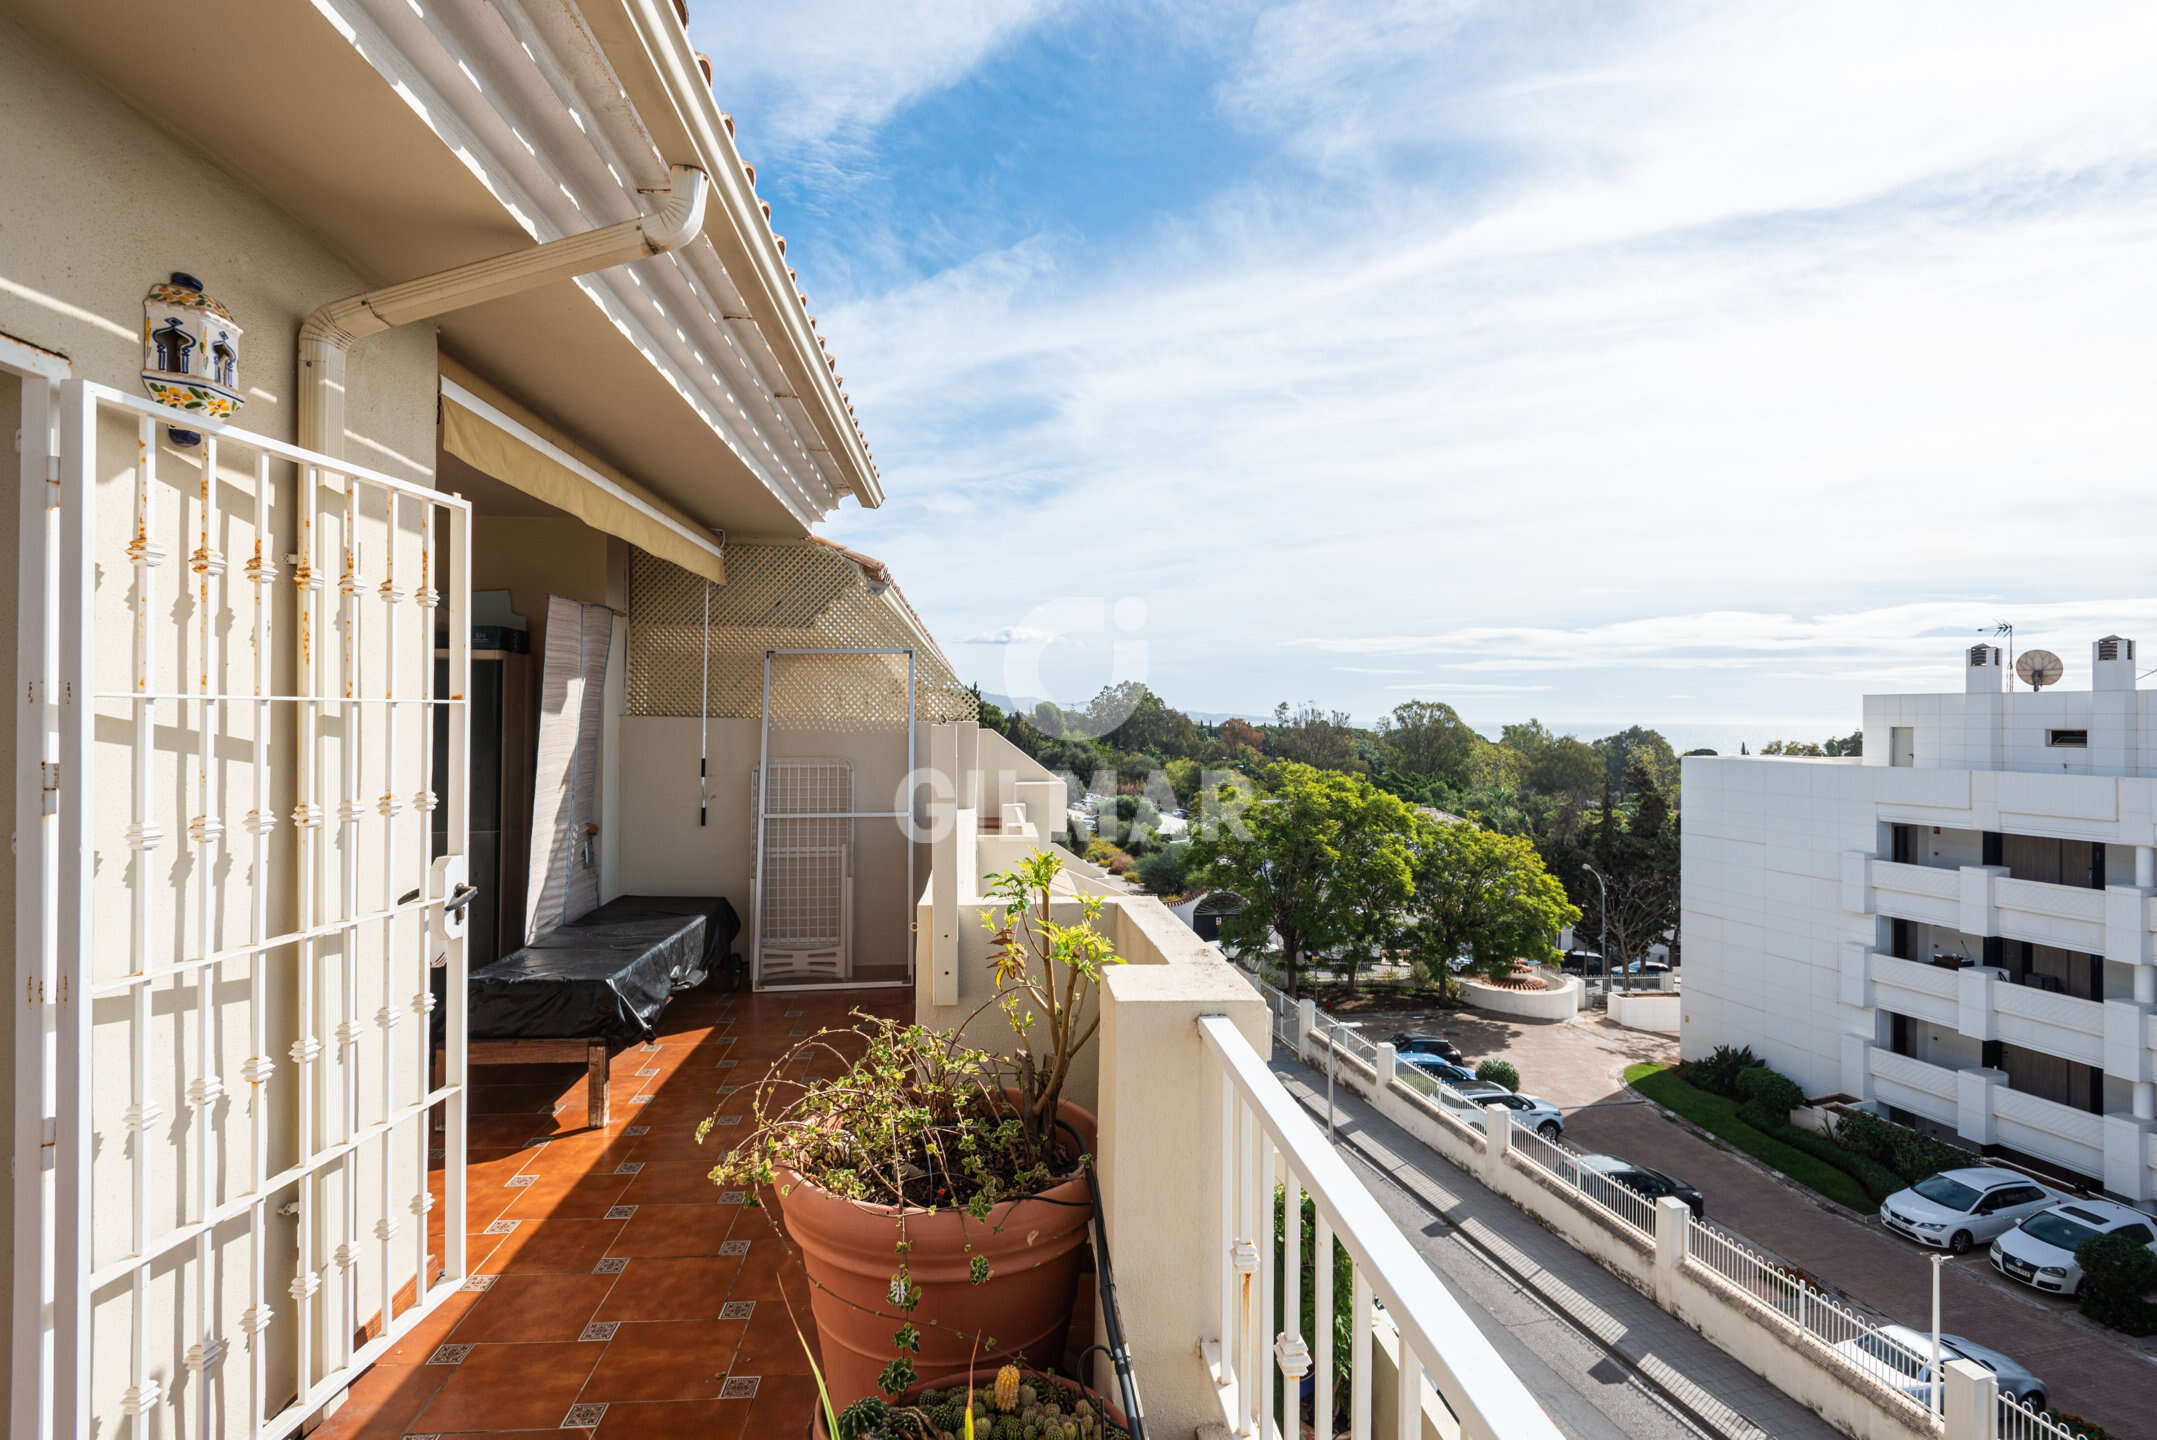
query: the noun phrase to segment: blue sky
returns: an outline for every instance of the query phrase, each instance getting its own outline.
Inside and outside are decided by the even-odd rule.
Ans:
[[[887,506],[841,513],[828,533],[886,559],[963,672],[990,690],[1082,701],[1107,680],[1136,674],[1188,709],[1252,712],[1307,698],[1369,718],[1410,697],[1447,700],[1483,727],[1530,715],[1586,731],[1642,721],[1712,744],[1854,729],[1862,692],[1953,687],[1963,638],[2004,616],[2084,682],[2088,641],[2113,630],[2157,636],[2148,549],[2157,426],[2157,130],[2157,6],[1639,4],[1604,7],[1340,0],[1152,5],[991,0],[808,0],[692,20],[885,473]]]

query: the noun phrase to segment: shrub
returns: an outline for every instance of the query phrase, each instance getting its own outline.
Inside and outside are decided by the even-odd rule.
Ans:
[[[1740,1102],[1739,1115],[1759,1129],[1771,1131],[1787,1126],[1790,1112],[1804,1103],[1803,1092],[1795,1082],[1765,1066],[1741,1068],[1735,1076],[1735,1090]]]
[[[2145,1297],[2157,1284],[2157,1256],[2136,1238],[2110,1233],[2085,1240],[2077,1247],[2076,1258],[2083,1271],[2078,1307],[2086,1317],[2134,1336],[2157,1334],[2157,1305]]]
[[[1863,1111],[1846,1110],[1836,1119],[1832,1137],[1844,1148],[1887,1167],[1909,1184],[1942,1170],[1978,1164],[1981,1158],[1971,1151]]]
[[[1136,872],[1139,881],[1150,893],[1161,896],[1181,894],[1187,887],[1186,870],[1187,844],[1177,844],[1146,854],[1137,861]]]
[[[1747,1046],[1734,1050],[1726,1045],[1718,1045],[1709,1057],[1699,1061],[1687,1062],[1681,1069],[1683,1077],[1697,1088],[1713,1094],[1729,1097],[1737,1096],[1737,1076],[1745,1069],[1760,1067],[1763,1063]]]
[[[1518,1070],[1510,1063],[1501,1059],[1486,1059],[1476,1067],[1476,1077],[1480,1080],[1501,1086],[1509,1091],[1518,1092],[1520,1085]]]
[[[1880,1201],[1904,1187],[1904,1180],[1893,1171],[1866,1156],[1847,1150],[1825,1136],[1786,1124],[1768,1131],[1774,1138],[1793,1148],[1833,1166],[1857,1181],[1874,1202]]]

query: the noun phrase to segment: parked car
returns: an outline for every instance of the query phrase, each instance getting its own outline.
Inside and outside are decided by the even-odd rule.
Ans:
[[[1566,951],[1561,960],[1561,969],[1564,973],[1587,975],[1600,975],[1603,971],[1603,957],[1599,952],[1580,949]]]
[[[1838,1344],[1835,1349],[1861,1368],[1916,1401],[1929,1402],[1933,1383],[1930,1335],[1902,1325],[1891,1324]],[[2024,1367],[2007,1356],[1957,1335],[1940,1335],[1942,1365],[1959,1358],[1969,1360],[1995,1373],[2000,1395],[2010,1396],[2041,1412],[2048,1402],[2044,1384]]]
[[[2110,1201],[2076,1199],[2045,1210],[1994,1240],[1988,1254],[1993,1267],[2010,1278],[2042,1290],[2073,1296],[2078,1293],[2083,1274],[2076,1260],[2076,1248],[2085,1240],[2116,1232],[2135,1238],[2157,1252],[2157,1225],[2144,1213]]]
[[[1386,1043],[1393,1045],[1404,1057],[1407,1052],[1434,1055],[1459,1067],[1466,1063],[1456,1044],[1445,1036],[1431,1032],[1397,1032],[1386,1038]]]
[[[1493,1102],[1501,1103],[1516,1112],[1517,1123],[1532,1129],[1547,1139],[1557,1139],[1564,1131],[1564,1116],[1556,1105],[1539,1097],[1514,1093],[1492,1083],[1479,1081],[1472,1084],[1454,1086],[1455,1093],[1468,1102],[1471,1108],[1470,1123],[1481,1127],[1484,1118],[1483,1107]]]
[[[1398,1052],[1396,1058],[1397,1064],[1408,1065],[1432,1078],[1454,1086],[1478,1083],[1474,1072],[1465,1066],[1433,1053],[1410,1050]]]
[[[1942,1247],[1960,1256],[1975,1244],[1992,1239],[2066,1198],[2017,1172],[1994,1166],[1977,1166],[1939,1172],[1887,1197],[1878,1213],[1885,1227],[1929,1246]]]
[[[1685,1202],[1695,1219],[1704,1217],[1704,1199],[1694,1187],[1665,1173],[1606,1154],[1593,1154],[1577,1157],[1576,1163],[1582,1169],[1644,1197],[1652,1202],[1665,1196],[1673,1196]],[[1584,1177],[1584,1189],[1594,1183],[1592,1178]]]

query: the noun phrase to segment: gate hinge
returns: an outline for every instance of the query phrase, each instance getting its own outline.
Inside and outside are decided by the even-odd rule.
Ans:
[[[56,761],[45,761],[41,763],[43,797],[43,815],[53,815],[58,813],[58,794],[60,787],[60,764]]]

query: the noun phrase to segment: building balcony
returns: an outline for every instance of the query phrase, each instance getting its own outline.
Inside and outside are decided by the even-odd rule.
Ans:
[[[1974,1148],[1999,1147],[2100,1180],[2104,1189],[2138,1204],[2157,1198],[2157,1121],[2122,1111],[2101,1115],[2014,1090],[2002,1070],[1942,1065],[1899,1053],[1851,1036],[1844,1055],[1845,1087],[1862,1099],[1908,1113],[1947,1128]]]

